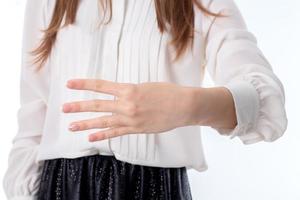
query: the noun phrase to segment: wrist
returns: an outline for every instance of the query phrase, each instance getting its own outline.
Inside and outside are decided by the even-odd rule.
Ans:
[[[186,98],[182,101],[184,102],[183,113],[185,113],[184,122],[184,126],[195,125],[199,125],[203,123],[204,123],[205,115],[207,107],[205,104],[206,100],[206,94],[205,88],[199,87],[183,87],[183,96]]]
[[[216,87],[206,88],[200,87],[191,88],[191,103],[190,108],[191,106],[191,112],[189,120],[190,124],[195,125],[207,126],[223,128],[229,128],[234,127],[235,121],[236,120],[233,99],[230,93],[227,88],[221,87]]]
[[[191,94],[190,117],[190,124],[193,125],[205,125],[209,124],[210,116],[209,116],[211,108],[209,94],[208,88],[198,87],[192,87],[190,92]]]

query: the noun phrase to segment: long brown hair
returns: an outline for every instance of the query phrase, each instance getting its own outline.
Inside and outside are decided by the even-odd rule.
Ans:
[[[181,56],[193,39],[194,35],[194,16],[193,3],[205,14],[215,16],[221,16],[220,14],[212,12],[205,8],[201,3],[196,0],[154,0],[157,19],[157,24],[161,33],[167,30],[167,24],[170,24],[170,33],[172,37],[170,44],[174,45],[176,52],[175,60]],[[49,25],[45,30],[41,30],[45,33],[38,47],[31,51],[32,55],[35,55],[34,64],[37,64],[37,71],[43,66],[50,54],[53,45],[56,39],[56,35],[59,30],[64,17],[65,15],[65,20],[62,27],[75,23],[77,9],[79,4],[79,0],[56,0],[53,15]],[[104,15],[106,14],[108,5],[110,16],[108,21],[103,24],[107,24],[111,20],[112,12],[112,0],[99,0],[100,4],[104,11]]]

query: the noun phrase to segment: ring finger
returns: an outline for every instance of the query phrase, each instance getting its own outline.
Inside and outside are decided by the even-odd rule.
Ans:
[[[115,115],[110,115],[99,117],[94,118],[80,121],[76,122],[72,122],[69,127],[69,130],[74,131],[79,131],[97,128],[105,128],[117,126],[122,126],[126,125],[124,117],[123,117],[120,115],[119,115],[113,114]]]

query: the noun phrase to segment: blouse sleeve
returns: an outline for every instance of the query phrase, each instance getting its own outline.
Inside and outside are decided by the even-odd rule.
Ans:
[[[49,73],[46,65],[37,73],[34,72],[34,66],[31,65],[32,57],[29,53],[38,43],[41,38],[41,32],[40,30],[44,28],[43,1],[39,0],[28,0],[26,4],[24,26],[23,31],[22,54],[20,81],[20,106],[17,113],[18,131],[12,141],[13,145],[8,158],[8,168],[4,176],[3,183],[4,190],[6,195],[9,200],[31,200],[35,199],[39,183],[39,180],[41,172],[41,164],[36,161],[40,141],[44,122],[45,114],[47,109],[46,100],[48,89]]]
[[[206,7],[211,11],[218,13],[223,13],[227,17],[220,17],[204,16],[203,25],[203,30],[205,34],[205,59],[206,67],[215,84],[226,87],[231,93],[233,97],[237,119],[237,124],[235,128],[231,129],[226,129],[211,127],[222,135],[229,135],[231,139],[237,137],[245,144],[250,144],[262,141],[271,142],[282,136],[287,127],[287,120],[285,108],[285,97],[284,88],[279,78],[275,75],[271,66],[257,45],[257,41],[255,37],[247,28],[243,18],[238,8],[233,0],[211,0]]]

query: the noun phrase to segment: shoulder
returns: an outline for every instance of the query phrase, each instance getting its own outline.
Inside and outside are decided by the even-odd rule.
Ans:
[[[46,0],[28,0],[26,1],[25,12],[25,18],[37,21],[43,18],[44,17],[45,5]]]
[[[227,9],[237,9],[237,6],[234,0],[201,0],[202,5],[206,8],[213,12],[219,12],[223,11]]]
[[[56,2],[56,0],[27,0],[26,3],[26,9],[25,7],[26,13],[25,13],[28,17],[43,19],[44,21],[48,21],[51,19],[52,15]],[[37,20],[39,19],[35,19]]]
[[[45,4],[47,0],[27,0],[26,3],[26,9],[31,11],[34,12],[39,12],[39,11],[44,9]]]

